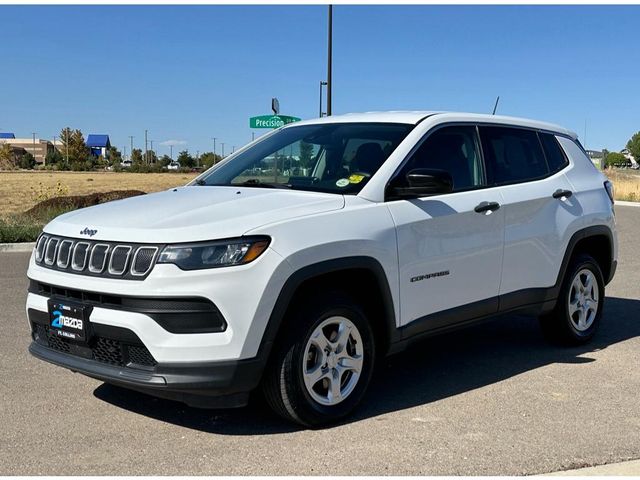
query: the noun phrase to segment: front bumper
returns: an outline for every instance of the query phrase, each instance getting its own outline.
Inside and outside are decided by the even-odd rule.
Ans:
[[[29,347],[29,352],[37,358],[105,382],[117,385],[159,397],[179,401],[198,408],[231,408],[244,406],[248,400],[249,394],[259,383],[264,363],[260,359],[186,364],[158,364],[151,370],[147,370],[111,365],[54,350],[33,341]]]

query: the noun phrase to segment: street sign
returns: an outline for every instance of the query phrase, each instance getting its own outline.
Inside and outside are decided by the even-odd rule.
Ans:
[[[277,98],[272,98],[272,107],[271,107],[274,114],[277,115],[280,113],[280,109],[279,102]]]
[[[290,123],[297,122],[301,120],[300,118],[291,116],[283,115],[264,115],[260,116],[250,117],[250,128],[278,128],[282,126]]]

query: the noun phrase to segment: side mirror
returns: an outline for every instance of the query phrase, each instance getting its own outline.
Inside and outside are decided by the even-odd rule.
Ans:
[[[448,193],[453,190],[453,181],[451,175],[447,172],[442,170],[422,169],[415,169],[408,172],[405,178],[405,185],[399,186],[391,186],[390,191],[391,196],[397,198],[417,198],[430,195]]]

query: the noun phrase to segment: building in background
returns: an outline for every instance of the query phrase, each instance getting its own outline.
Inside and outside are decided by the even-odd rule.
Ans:
[[[32,154],[37,164],[44,164],[46,156],[50,151],[53,151],[53,145],[49,140],[28,138],[2,138],[1,141],[10,145],[16,155],[21,155],[26,152]]]
[[[100,134],[89,134],[87,138],[86,144],[90,151],[91,155],[97,157],[101,156],[106,159],[108,156],[108,152],[111,146],[110,141],[108,135]]]

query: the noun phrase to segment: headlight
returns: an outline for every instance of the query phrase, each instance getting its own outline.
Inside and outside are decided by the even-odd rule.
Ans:
[[[259,257],[267,248],[270,242],[269,237],[248,237],[242,238],[210,242],[166,246],[159,256],[158,263],[172,263],[184,270],[191,270],[222,267],[247,264]]]

